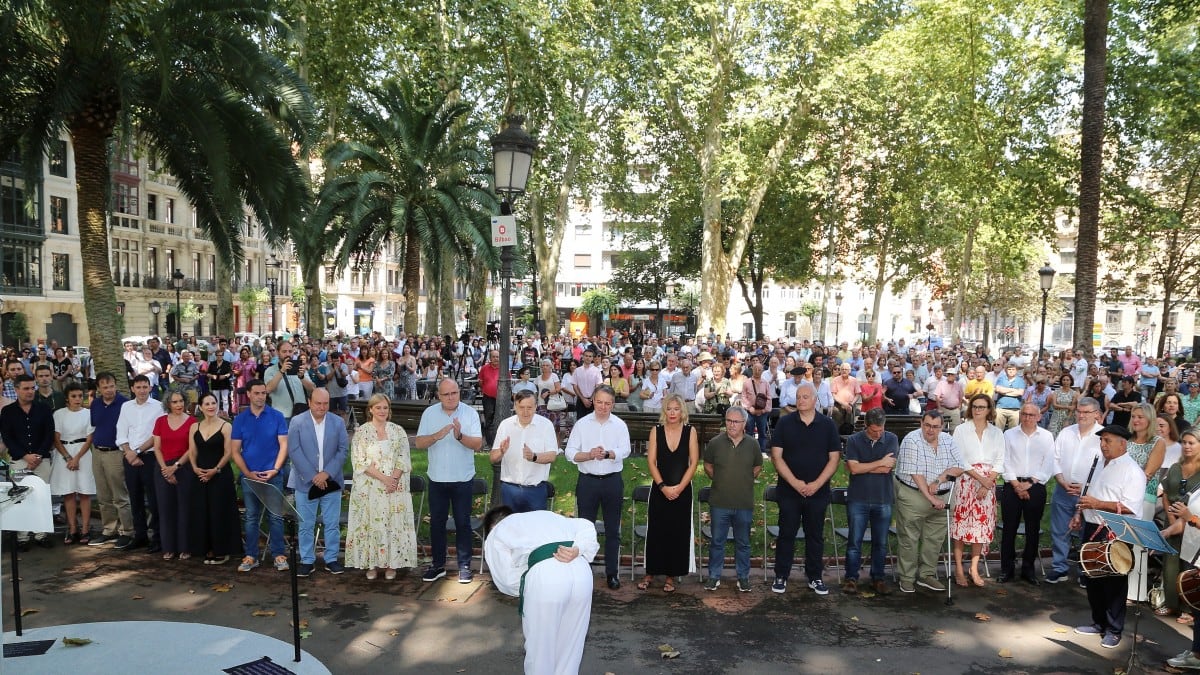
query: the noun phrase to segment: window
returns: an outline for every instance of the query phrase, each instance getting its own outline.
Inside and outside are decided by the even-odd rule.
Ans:
[[[192,270],[191,275],[192,279],[197,281],[201,279],[201,270],[200,253],[193,253],[192,260]]]
[[[0,241],[0,285],[9,293],[37,294],[41,292],[40,264],[41,256],[41,245],[10,241]]]
[[[157,257],[157,251],[155,247],[147,247],[146,252],[146,262],[145,275],[152,278],[158,276]]]
[[[176,268],[175,254],[173,250],[165,250],[166,258],[166,264],[164,269],[164,273],[170,275]]]
[[[1169,312],[1168,315],[1167,326],[1167,330],[1173,331],[1177,330],[1178,326],[1178,318],[1179,320],[1178,312]]]
[[[164,221],[172,224],[176,223],[175,216],[175,200],[172,198],[167,198],[165,201]]]
[[[1062,250],[1059,255],[1061,265],[1072,265],[1076,264],[1076,250]]]
[[[56,140],[51,142],[48,155],[49,172],[51,176],[68,177],[67,162],[67,142],[64,140]]]
[[[1122,310],[1110,310],[1106,310],[1106,318],[1105,322],[1107,326],[1119,327],[1122,321]]]
[[[589,236],[591,233],[591,222],[586,220],[581,220],[575,224],[575,232],[576,236]]]
[[[118,182],[114,184],[113,197],[113,209],[115,212],[134,216],[139,215],[137,186]]]
[[[52,253],[52,272],[53,290],[62,291],[66,291],[70,290],[70,268],[69,255],[62,253]]]
[[[604,256],[603,261],[606,265],[605,269],[616,270],[620,265],[620,254],[614,253],[612,254],[608,254]]]
[[[147,193],[146,216],[149,220],[156,221],[158,220],[158,195]]]
[[[574,259],[574,267],[577,269],[591,269],[591,254],[575,254]]]
[[[26,193],[24,180],[14,175],[0,175],[0,226],[0,230],[10,231],[15,230],[23,230],[31,234],[41,234],[41,226],[37,217],[31,217],[27,207],[26,200],[31,197]],[[36,190],[32,197],[35,201],[34,208],[40,208],[36,202],[37,196]]]
[[[135,177],[139,175],[138,160],[134,154],[132,147],[122,144],[118,151],[118,155],[114,163],[114,172],[117,173]]]
[[[68,199],[64,197],[51,196],[49,201],[50,209],[50,232],[58,234],[68,234]]]

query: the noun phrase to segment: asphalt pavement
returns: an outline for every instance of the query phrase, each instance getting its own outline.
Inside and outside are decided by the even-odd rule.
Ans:
[[[785,595],[772,594],[761,570],[755,570],[752,593],[737,593],[730,575],[716,592],[705,592],[694,575],[672,592],[636,590],[626,572],[621,590],[608,591],[598,567],[592,619],[581,673],[666,673],[1113,673],[1129,669],[1136,634],[1136,672],[1163,672],[1165,659],[1187,648],[1191,629],[1131,606],[1125,638],[1117,650],[1102,649],[1098,638],[1075,635],[1071,628],[1090,619],[1084,591],[1073,583],[1035,586],[989,582],[985,588],[955,589],[953,604],[946,605],[946,594],[928,591],[872,597],[842,595],[837,588],[837,569],[826,570],[829,596],[816,596],[796,577]],[[431,584],[421,583],[418,570],[401,574],[395,581],[369,581],[356,569],[335,577],[319,567],[312,577],[300,580],[303,647],[336,674],[382,672],[519,674],[522,662],[522,638],[515,600],[497,593],[484,574],[463,586],[453,576]],[[185,621],[256,631],[290,643],[292,634],[288,576],[267,566],[239,575],[232,562],[217,568],[194,561],[163,562],[157,555],[57,544],[50,550],[35,549],[21,555],[22,600],[27,628],[100,621]],[[187,658],[188,645],[150,645],[131,639],[128,649],[160,649],[164,671],[175,660]],[[13,630],[11,577],[6,550],[3,563],[4,631]],[[96,664],[88,673],[123,672],[120,663]],[[26,671],[19,659],[4,662],[6,674]],[[661,658],[663,644],[680,653],[675,659]]]

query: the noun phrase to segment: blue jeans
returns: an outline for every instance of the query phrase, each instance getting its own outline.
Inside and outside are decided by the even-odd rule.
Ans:
[[[768,442],[768,428],[769,414],[765,413],[758,415],[748,412],[748,416],[747,427],[745,433],[752,434],[756,436],[762,452],[767,452]]]
[[[506,482],[501,482],[501,499],[503,504],[512,508],[515,513],[520,513],[547,509],[547,490],[544,482],[534,486],[523,486]]]
[[[732,509],[710,506],[711,518],[712,545],[710,551],[708,565],[708,573],[710,577],[719,578],[724,565],[725,555],[725,545],[730,528],[732,527],[735,545],[735,567],[738,579],[749,577],[751,563],[750,532],[754,509]]]
[[[342,491],[338,490],[314,500],[308,498],[307,490],[299,489],[295,493],[295,505],[300,518],[298,529],[298,539],[300,562],[306,564],[314,564],[316,559],[315,542],[315,526],[319,515],[323,530],[325,545],[323,558],[326,565],[339,559],[340,545],[340,520]]]
[[[242,488],[245,507],[245,529],[244,546],[245,556],[257,559],[260,553],[259,546],[260,524],[266,506],[257,497],[249,485],[247,477],[241,476]],[[268,532],[268,545],[272,558],[285,555],[284,525],[282,517],[274,514],[268,514],[269,523]],[[279,473],[267,482],[283,492],[284,487],[284,473]]]
[[[852,501],[847,504],[848,527],[849,528],[846,558],[845,579],[858,580],[861,563],[863,538],[869,523],[870,529],[872,550],[870,576],[872,580],[883,580],[892,511],[892,504],[876,504],[858,501]]]
[[[452,509],[456,533],[456,556],[459,570],[469,569],[472,558],[472,545],[471,512],[473,482],[469,480],[462,482],[445,482],[429,481],[429,490],[432,568],[445,568],[447,553],[447,519]]]
[[[1050,529],[1051,533],[1052,555],[1051,574],[1066,575],[1069,569],[1069,562],[1068,557],[1072,535],[1069,529],[1069,523],[1075,512],[1079,500],[1078,496],[1071,495],[1059,484],[1051,497]]]

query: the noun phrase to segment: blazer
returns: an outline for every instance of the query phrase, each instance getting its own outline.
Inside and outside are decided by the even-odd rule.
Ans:
[[[289,475],[288,487],[298,491],[302,490],[306,493],[312,485],[312,479],[318,472],[318,448],[312,415],[308,412],[295,416],[289,424],[288,437],[288,454],[292,463],[292,469]],[[324,420],[324,469],[340,486],[344,486],[343,468],[348,455],[349,441],[344,421],[337,414],[327,413]]]

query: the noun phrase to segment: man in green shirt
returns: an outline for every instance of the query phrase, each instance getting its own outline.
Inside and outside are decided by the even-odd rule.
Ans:
[[[725,543],[728,533],[732,527],[735,543],[735,564],[738,591],[750,592],[750,529],[753,518],[755,481],[762,469],[762,453],[756,440],[745,435],[748,416],[742,407],[730,407],[724,414],[725,432],[717,435],[706,445],[703,455],[704,468],[712,483],[709,501],[711,516],[710,523],[712,538],[705,589],[712,592],[720,586],[720,576],[724,565]]]
[[[53,370],[47,365],[38,365],[35,371],[36,390],[34,402],[48,406],[52,412],[66,407],[65,397],[62,393],[53,389]]]

